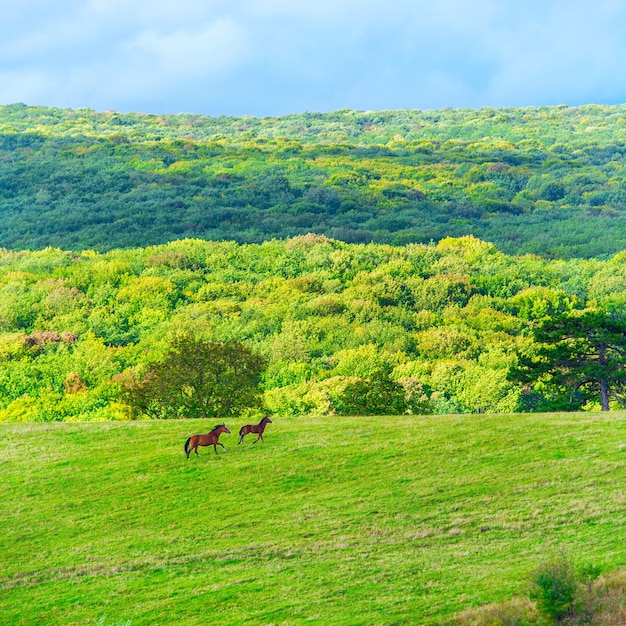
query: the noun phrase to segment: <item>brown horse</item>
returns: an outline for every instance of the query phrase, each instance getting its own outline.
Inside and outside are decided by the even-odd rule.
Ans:
[[[238,444],[242,443],[244,436],[249,433],[258,433],[258,438],[252,443],[256,443],[260,438],[264,443],[263,437],[263,433],[267,424],[273,422],[268,416],[264,416],[258,425],[246,425],[241,428],[239,432],[240,439]]]
[[[218,441],[220,434],[225,433],[230,434],[231,432],[223,423],[214,427],[209,433],[203,434],[197,434],[190,437],[186,440],[184,447],[185,452],[188,458],[191,451],[195,451],[196,455],[199,455],[197,450],[198,446],[208,446],[213,445],[216,455],[217,451],[216,445],[220,445],[225,450],[224,445]]]

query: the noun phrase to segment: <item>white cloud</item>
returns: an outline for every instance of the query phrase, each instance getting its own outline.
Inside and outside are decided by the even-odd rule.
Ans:
[[[223,72],[244,61],[248,53],[245,29],[233,20],[227,18],[205,25],[199,29],[179,30],[172,32],[158,33],[154,31],[141,33],[135,40],[124,45],[134,65],[138,63],[151,68],[153,72],[164,72],[178,76],[203,76],[217,72]]]
[[[174,28],[182,25],[189,26],[211,20],[231,10],[233,3],[226,0],[88,0],[80,13],[88,19],[113,23],[123,26],[120,21],[135,28],[158,27]]]

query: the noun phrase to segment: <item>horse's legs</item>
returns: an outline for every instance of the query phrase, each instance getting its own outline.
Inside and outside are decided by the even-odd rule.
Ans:
[[[217,443],[222,447],[223,450],[226,450],[225,446],[220,442]]]
[[[217,456],[217,450],[216,446],[217,444],[215,443],[213,444],[215,453]]]
[[[197,456],[200,456],[198,452],[199,441],[198,439],[194,442],[193,442],[191,447],[190,452],[193,451],[195,452]]]

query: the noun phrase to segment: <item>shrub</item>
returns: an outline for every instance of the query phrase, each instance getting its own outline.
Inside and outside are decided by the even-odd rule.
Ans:
[[[538,610],[547,617],[557,620],[572,611],[577,589],[576,575],[574,566],[564,553],[560,552],[550,557],[540,565],[531,575],[531,599],[536,601]]]
[[[347,415],[396,415],[405,413],[407,408],[404,387],[381,372],[369,379],[358,379],[347,384],[337,403],[337,413]]]
[[[276,387],[265,391],[264,398],[264,404],[271,413],[282,416],[297,415],[327,415],[334,414],[334,406],[328,392],[328,381],[319,382],[311,381],[306,381],[299,384],[288,385],[283,387]],[[333,383],[335,379],[327,379]]]

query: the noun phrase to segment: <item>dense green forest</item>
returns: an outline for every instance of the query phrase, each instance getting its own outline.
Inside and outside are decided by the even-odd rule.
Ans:
[[[626,106],[545,107],[467,110],[309,113],[270,118],[100,113],[87,109],[65,110],[19,105],[0,106],[0,246],[10,249],[41,249],[49,245],[75,251],[157,245],[185,237],[255,243],[313,232],[351,243],[375,242],[389,244],[422,243],[471,234],[510,254],[530,253],[562,258],[608,258],[626,247]]]
[[[126,419],[130,414],[119,393],[124,381],[143,372],[147,363],[162,361],[173,339],[182,334],[219,342],[237,340],[265,360],[261,383],[266,408],[279,415],[316,414],[506,412],[563,409],[599,409],[602,401],[595,386],[581,383],[598,372],[598,362],[583,363],[593,350],[577,336],[560,343],[549,334],[557,327],[563,336],[581,326],[584,336],[598,345],[614,408],[624,388],[624,355],[611,355],[608,345],[624,346],[623,310],[626,303],[626,252],[607,259],[548,260],[535,255],[507,256],[491,244],[471,237],[442,239],[438,244],[350,244],[311,234],[287,240],[252,244],[182,240],[159,246],[124,250],[72,252],[49,248],[41,251],[1,251],[0,260],[0,420]],[[572,363],[574,347],[580,352],[580,363]]]

